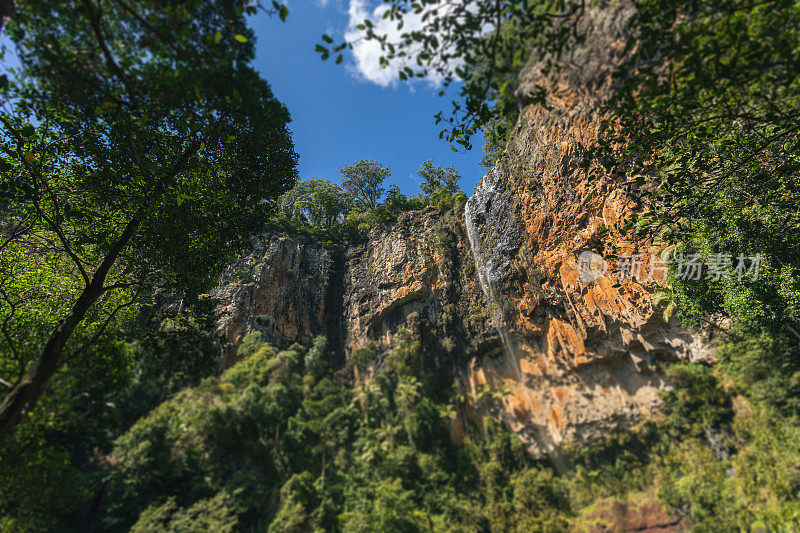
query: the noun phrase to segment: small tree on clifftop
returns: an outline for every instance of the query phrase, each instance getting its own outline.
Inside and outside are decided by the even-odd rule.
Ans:
[[[430,159],[424,162],[418,171],[418,174],[423,181],[420,186],[424,193],[428,195],[441,191],[453,193],[459,190],[458,183],[460,176],[458,172],[453,166],[441,167],[434,166],[432,160]]]
[[[390,167],[385,167],[374,161],[366,160],[359,160],[340,169],[344,178],[342,185],[352,199],[354,206],[369,210],[375,210],[384,191],[382,184],[390,174]]]

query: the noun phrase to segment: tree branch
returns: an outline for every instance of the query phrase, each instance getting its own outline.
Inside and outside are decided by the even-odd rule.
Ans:
[[[200,141],[194,140],[184,151],[168,173],[158,180],[135,214],[129,221],[93,275],[90,282],[83,290],[68,314],[58,322],[38,358],[35,367],[22,378],[5,397],[0,408],[0,445],[8,437],[27,411],[35,405],[43,394],[50,380],[62,363],[62,354],[65,346],[90,309],[102,295],[106,277],[146,217],[150,202],[158,198],[164,191],[166,182],[180,174],[199,148]]]
[[[106,62],[119,80],[123,83],[129,95],[131,102],[136,102],[135,94],[133,87],[116,61],[107,45],[101,24],[100,12],[91,0],[83,0],[83,3],[87,10],[92,28],[95,34],[99,46],[105,58]]]

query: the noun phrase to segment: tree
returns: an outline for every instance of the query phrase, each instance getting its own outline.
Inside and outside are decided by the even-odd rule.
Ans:
[[[7,29],[22,66],[15,77],[2,79],[0,202],[6,212],[0,250],[0,316],[3,322],[0,356],[11,385],[0,406],[0,443],[39,399],[53,376],[63,364],[82,358],[112,330],[117,319],[136,305],[142,292],[155,284],[192,291],[207,285],[216,271],[262,227],[277,197],[296,181],[296,159],[287,125],[290,115],[250,65],[254,55],[252,32],[245,26],[245,16],[256,9],[243,0],[168,3],[84,0],[76,5],[53,0],[17,5]]]
[[[325,180],[315,179],[305,181],[307,188],[307,205],[306,210],[312,225],[323,225],[330,226],[336,223],[345,211],[347,206],[345,195],[343,190],[339,185]]]
[[[342,188],[337,184],[324,180],[314,178],[298,183],[294,188],[287,192],[281,197],[280,204],[281,214],[286,218],[292,219],[305,217],[312,226],[330,226],[336,223],[347,210],[348,205],[347,196]]]
[[[384,191],[382,184],[390,175],[390,167],[385,167],[374,161],[366,160],[359,160],[340,169],[344,178],[342,186],[351,198],[355,206],[367,210],[375,210]]]
[[[672,289],[682,318],[696,324],[708,315],[721,313],[734,318],[734,325],[751,333],[766,329],[796,345],[800,326],[800,145],[800,96],[795,88],[800,84],[800,37],[795,29],[800,22],[800,4],[785,0],[754,1],[746,0],[695,2],[684,0],[662,2],[640,1],[630,23],[641,37],[617,73],[617,89],[607,103],[609,115],[600,152],[607,173],[627,177],[625,186],[636,192],[645,191],[652,208],[634,227],[646,237],[680,245],[683,254],[699,253],[710,261],[715,254],[730,254],[731,268],[723,279],[673,280]],[[737,276],[734,271],[740,256],[751,257],[760,255],[758,276]]]
[[[460,175],[453,166],[442,167],[434,166],[432,160],[429,159],[423,163],[417,173],[423,181],[420,186],[424,193],[428,195],[438,192],[454,193],[459,190],[458,182]]]

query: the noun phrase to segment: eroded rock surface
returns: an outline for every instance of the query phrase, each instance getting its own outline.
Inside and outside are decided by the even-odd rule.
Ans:
[[[229,348],[239,343],[242,337],[251,331],[260,331],[268,341],[280,347],[295,341],[305,341],[328,332],[328,322],[332,314],[332,297],[329,293],[336,270],[336,252],[298,237],[269,234],[253,241],[253,247],[250,253],[240,258],[228,267],[221,276],[218,286],[212,294],[218,301],[218,332]]]
[[[485,301],[475,276],[468,241],[464,232],[463,215],[457,211],[441,213],[434,207],[422,212],[402,213],[394,224],[374,228],[364,243],[350,247],[346,253],[346,271],[344,285],[344,312],[348,352],[373,340],[381,348],[387,348],[393,343],[399,328],[406,326],[416,327],[429,350],[440,351],[445,354],[486,352],[499,349],[498,339],[485,311]],[[408,317],[413,313],[418,324],[408,324]]]
[[[557,79],[547,82],[539,73],[539,64],[531,64],[523,71],[517,96],[523,106],[516,130],[503,158],[481,181],[465,210],[478,273],[493,312],[494,322],[504,340],[507,357],[500,359],[482,357],[473,361],[468,373],[473,392],[482,385],[511,390],[500,410],[507,423],[537,451],[547,451],[568,438],[580,442],[593,441],[612,429],[623,428],[658,409],[658,392],[667,385],[651,365],[654,357],[698,357],[707,351],[698,337],[681,329],[674,320],[667,324],[650,299],[655,283],[664,280],[665,265],[654,260],[662,250],[628,238],[624,227],[634,214],[646,208],[642,200],[623,191],[610,177],[590,177],[597,164],[584,157],[596,142],[600,123],[599,106],[624,37],[627,11],[590,9],[584,22],[587,40],[566,62]],[[600,277],[580,275],[579,258],[597,249],[606,251],[608,271]],[[642,262],[632,280],[619,273],[620,262],[611,258],[612,249],[619,256],[640,254]],[[547,107],[526,103],[537,83],[552,83]]]
[[[402,213],[395,222],[374,227],[362,241],[344,247],[324,246],[296,236],[268,235],[254,241],[253,250],[227,268],[213,294],[217,301],[218,333],[228,347],[228,357],[233,356],[235,347],[249,331],[260,331],[273,345],[282,346],[324,335],[346,355],[367,345],[376,352],[375,370],[380,367],[382,354],[391,347],[401,332],[407,332],[425,343],[429,371],[451,378],[477,353],[498,355],[502,351],[499,337],[489,318],[484,297],[476,277],[460,208],[441,213],[436,207],[423,211]]]

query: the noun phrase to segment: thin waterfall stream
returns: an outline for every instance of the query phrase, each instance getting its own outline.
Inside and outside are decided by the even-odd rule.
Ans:
[[[519,347],[504,324],[502,306],[495,293],[492,281],[502,276],[497,270],[497,257],[487,257],[486,245],[491,246],[491,242],[500,238],[509,239],[511,235],[487,235],[482,237],[478,225],[483,226],[485,232],[491,232],[492,228],[489,224],[500,216],[508,216],[507,199],[497,191],[496,183],[499,172],[493,168],[479,183],[474,192],[465,205],[465,221],[469,243],[480,284],[487,301],[493,324],[501,339],[507,364],[514,372],[515,379],[521,379],[521,372],[517,363]],[[498,242],[488,250],[494,252],[503,245]]]
[[[502,278],[504,268],[509,261],[503,252],[509,250],[517,250],[516,241],[518,237],[511,207],[510,194],[498,186],[500,171],[493,167],[477,185],[474,192],[465,205],[465,223],[473,259],[480,284],[488,304],[493,324],[502,342],[506,368],[511,370],[512,376],[520,385],[516,391],[522,394],[527,402],[531,403],[531,392],[524,384],[525,378],[518,363],[525,355],[520,345],[520,340],[506,327],[503,308],[493,285]],[[562,473],[566,471],[566,465],[554,442],[544,427],[535,429],[539,443],[548,454],[556,469]],[[539,398],[543,403],[547,403],[545,399]]]

